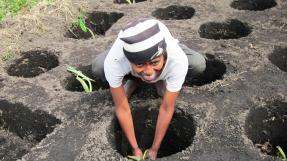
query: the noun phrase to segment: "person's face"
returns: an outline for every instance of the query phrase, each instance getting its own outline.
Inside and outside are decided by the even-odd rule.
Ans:
[[[163,54],[159,55],[161,56],[156,57],[150,61],[149,61],[145,63],[139,64],[135,64],[131,63],[131,65],[135,73],[136,72],[141,78],[141,79],[147,82],[155,80],[161,73],[165,63],[165,58]]]

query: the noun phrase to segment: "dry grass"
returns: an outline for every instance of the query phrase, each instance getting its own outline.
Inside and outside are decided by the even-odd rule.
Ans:
[[[199,89],[205,90],[208,90],[210,92],[219,87],[231,86],[234,82],[240,79],[240,80],[244,80],[244,76],[243,78],[244,73],[248,72],[247,71],[243,71],[239,73],[235,73],[229,74],[230,75],[224,77],[224,79],[215,81],[216,82],[212,82],[210,86],[203,86]]]
[[[9,18],[1,24],[0,29],[0,47],[1,45],[0,52],[0,73],[3,69],[4,60],[5,55],[12,53],[16,55],[20,53],[21,37],[21,33],[26,32],[40,35],[44,32],[46,32],[52,29],[48,19],[52,19],[60,24],[67,26],[82,13],[79,13],[87,8],[87,1],[85,0],[77,1],[79,0],[55,0],[51,1],[47,0],[42,0],[35,6],[31,10],[27,11],[22,11],[17,15],[11,18]]]

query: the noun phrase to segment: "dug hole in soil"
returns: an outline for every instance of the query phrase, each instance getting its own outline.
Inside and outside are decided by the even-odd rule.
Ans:
[[[43,139],[45,138],[47,134],[51,133],[57,125],[62,122],[54,116],[40,110],[32,111],[28,108],[18,103],[10,103],[5,100],[0,100],[0,141],[1,145],[0,158],[4,160],[13,160],[17,158],[21,158],[24,155],[29,152],[32,147],[33,147]]]
[[[109,90],[109,86],[99,78],[94,77],[91,67],[92,58],[113,44],[118,32],[131,20],[140,17],[153,17],[162,21],[169,29],[172,35],[192,49],[204,55],[206,59],[206,69],[202,74],[195,76],[188,72],[182,89],[175,105],[175,112],[158,154],[158,160],[166,160],[170,161],[179,160],[209,161],[218,160],[259,160],[268,161],[281,160],[278,156],[276,146],[280,146],[286,153],[287,149],[286,143],[287,89],[287,52],[286,13],[287,3],[282,0],[236,0],[230,1],[224,0],[208,2],[199,0],[191,1],[162,1],[136,0],[133,5],[124,0],[111,0],[109,1],[90,1],[88,10],[83,18],[85,25],[90,31],[84,32],[76,23],[59,27],[52,16],[42,21],[50,21],[51,29],[39,36],[28,32],[21,37],[21,54],[14,59],[5,63],[4,73],[0,75],[0,160],[69,160],[127,160],[127,156],[132,154],[131,149],[115,115],[114,105]],[[142,84],[129,99],[131,108],[137,141],[142,150],[149,148],[153,143],[156,123],[162,99],[157,93],[153,84]],[[84,74],[93,79],[93,93],[85,94],[82,86],[75,76],[67,71],[64,67],[73,63]],[[46,96],[35,96],[36,87],[40,88]],[[256,98],[264,99],[261,104],[248,104]],[[95,55],[88,56],[84,51],[95,51]],[[52,86],[63,86],[57,90],[51,90]],[[29,90],[23,87],[23,83],[29,86]],[[270,97],[279,98],[268,101]],[[272,22],[281,24],[276,26]],[[28,37],[34,40],[29,41]],[[130,78],[127,76],[124,81]],[[72,55],[76,53],[81,55]]]

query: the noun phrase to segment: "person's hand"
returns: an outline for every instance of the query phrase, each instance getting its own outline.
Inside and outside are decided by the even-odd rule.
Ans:
[[[141,161],[142,159],[142,154],[143,156],[141,149],[137,148],[135,148],[131,151],[133,151],[133,156],[128,155],[128,158],[131,159],[135,160],[136,161]]]
[[[133,156],[140,157],[142,157],[143,154],[141,150],[142,149],[136,148],[134,149],[133,150]]]
[[[157,153],[158,151],[153,149],[149,149],[148,152],[148,158],[152,159],[150,160],[155,160],[157,157]]]

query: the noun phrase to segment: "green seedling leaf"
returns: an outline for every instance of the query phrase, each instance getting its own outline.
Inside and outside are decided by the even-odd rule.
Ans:
[[[278,150],[277,154],[280,158],[281,159],[285,161],[286,160],[286,156],[284,152],[280,146],[276,146],[277,150]]]
[[[80,79],[78,75],[76,78],[81,84],[84,89],[85,92],[87,93],[91,92],[90,89],[86,83],[81,77]]]
[[[131,159],[135,160],[136,161],[141,161],[142,158],[137,156],[132,156],[128,155],[128,158]]]
[[[131,4],[133,3],[129,0],[125,0],[130,4]]]
[[[148,150],[145,150],[143,155],[142,160],[145,160],[148,156],[147,157],[148,153]]]
[[[80,71],[73,67],[69,66],[67,67],[67,71],[68,71],[75,75],[77,80],[79,81],[84,89],[85,92],[87,93],[92,92],[92,88],[93,90],[92,86],[91,81],[95,81],[94,80],[90,78],[85,75]],[[88,84],[86,83],[87,81],[88,83]]]
[[[132,156],[128,155],[129,160],[130,159],[134,159],[132,160],[138,161],[145,160],[148,156],[147,157],[148,153],[148,150],[145,150],[143,156],[142,157],[136,156]]]
[[[88,33],[88,30],[83,19],[79,19],[79,25],[82,31],[86,33],[87,31]]]

